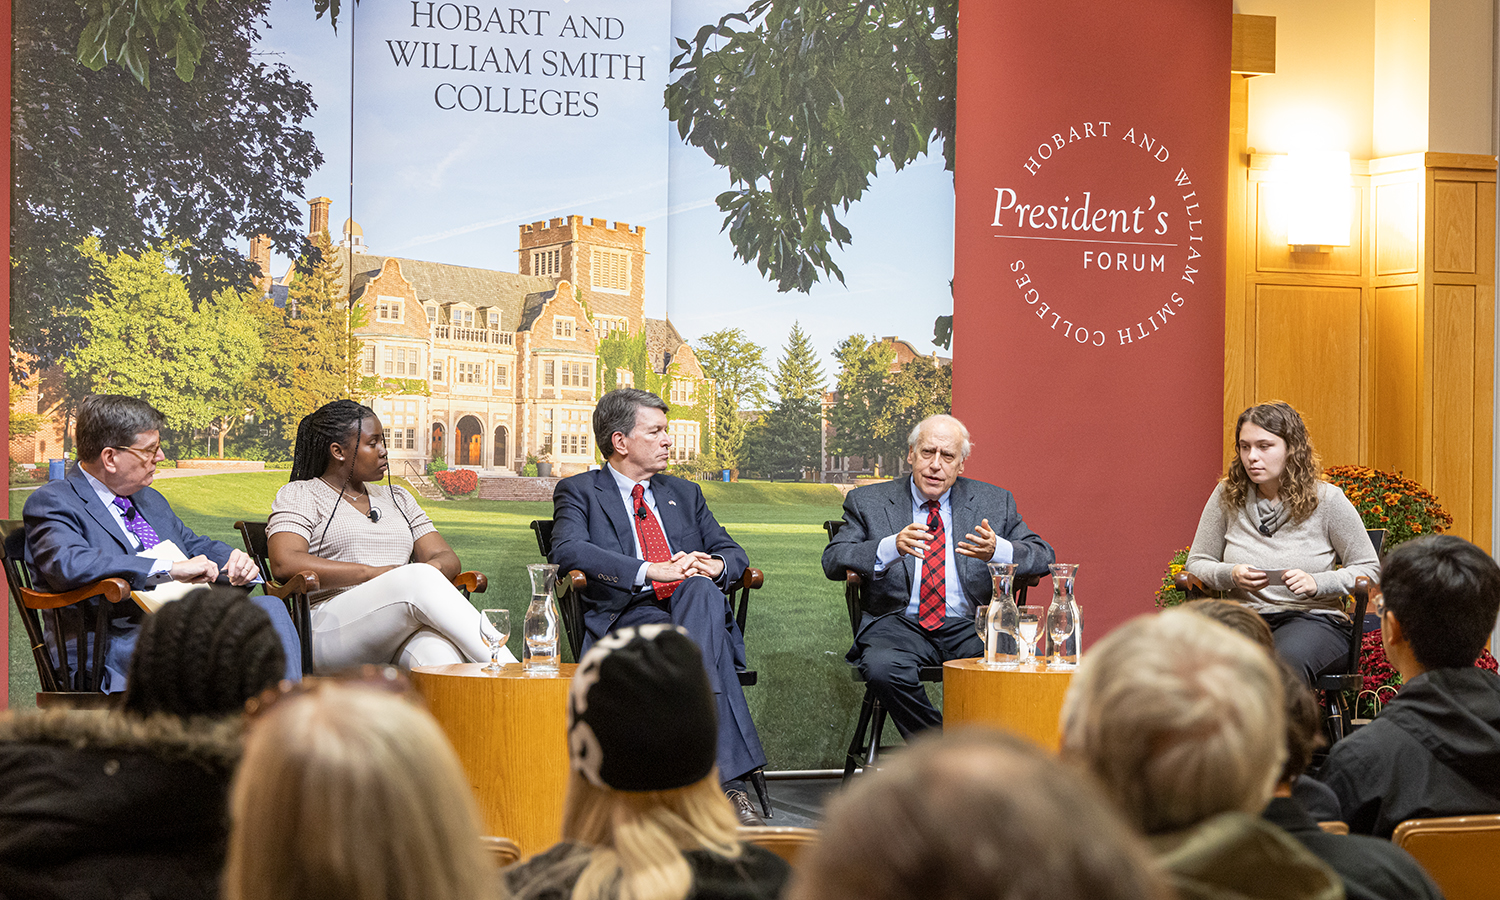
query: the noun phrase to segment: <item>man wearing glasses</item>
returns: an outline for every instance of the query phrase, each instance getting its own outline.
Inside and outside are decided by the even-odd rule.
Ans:
[[[61,593],[111,576],[125,579],[133,590],[148,589],[167,582],[249,584],[260,580],[260,572],[249,555],[224,543],[194,534],[173,512],[163,496],[150,487],[161,459],[160,432],[166,419],[145,401],[118,395],[97,395],[84,398],[77,415],[75,442],[79,463],[64,481],[50,483],[36,490],[25,503],[26,557],[42,589]],[[146,613],[133,603],[120,603],[112,613],[102,688],[107,693],[123,691],[140,621]],[[269,613],[287,657],[287,678],[300,679],[301,652],[295,629],[283,604],[274,597],[256,596],[249,598]],[[93,619],[93,600],[44,614],[44,626],[70,640]],[[150,552],[169,540],[188,558],[170,561]]]

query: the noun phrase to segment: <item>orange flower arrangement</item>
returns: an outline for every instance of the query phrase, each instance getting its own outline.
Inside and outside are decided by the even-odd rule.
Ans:
[[[1436,497],[1418,483],[1397,473],[1390,473],[1363,466],[1341,465],[1324,470],[1324,478],[1340,488],[1359,512],[1367,529],[1385,529],[1387,534],[1382,548],[1386,551],[1421,534],[1440,533],[1453,525],[1453,518],[1442,506]]]

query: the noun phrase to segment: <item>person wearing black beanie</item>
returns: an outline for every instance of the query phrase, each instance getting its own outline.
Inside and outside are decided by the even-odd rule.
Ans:
[[[568,741],[571,769],[560,844],[502,872],[506,888],[516,900],[709,900],[777,898],[790,872],[785,860],[737,839],[737,814],[720,788],[716,763],[717,707],[697,647],[682,629],[665,623],[616,630],[597,641],[580,662],[570,687]]]

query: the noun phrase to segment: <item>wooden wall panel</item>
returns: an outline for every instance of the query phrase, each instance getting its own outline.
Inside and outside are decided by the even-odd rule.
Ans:
[[[1389,471],[1399,471],[1413,477],[1418,469],[1417,436],[1417,412],[1419,309],[1417,288],[1414,284],[1375,289],[1371,370],[1374,390],[1371,466]]]
[[[1464,535],[1474,535],[1474,502],[1475,387],[1477,354],[1475,287],[1466,285],[1434,285],[1432,291],[1431,338],[1438,351],[1433,354],[1431,419],[1433,442],[1431,487],[1454,518],[1454,532]]]
[[[1375,274],[1381,276],[1410,273],[1416,274],[1420,258],[1420,243],[1419,230],[1422,206],[1422,184],[1413,180],[1400,183],[1380,184],[1374,187],[1376,226],[1372,235],[1375,245]]]
[[[1472,182],[1436,180],[1434,186],[1434,220],[1432,229],[1435,271],[1449,273],[1474,273],[1477,256],[1476,237],[1476,212],[1477,194],[1476,185]]]
[[[1293,252],[1287,241],[1286,225],[1277,207],[1281,200],[1279,192],[1283,189],[1271,181],[1254,181],[1256,208],[1255,241],[1257,270],[1261,272],[1343,275],[1359,275],[1362,270],[1363,228],[1363,188],[1357,185],[1350,190],[1351,217],[1350,244],[1346,247],[1334,247],[1325,253]]]
[[[1319,452],[1327,465],[1360,460],[1359,394],[1361,347],[1361,292],[1357,289],[1264,284],[1257,287],[1255,300],[1256,366],[1255,402],[1279,398],[1293,405],[1303,414]]]

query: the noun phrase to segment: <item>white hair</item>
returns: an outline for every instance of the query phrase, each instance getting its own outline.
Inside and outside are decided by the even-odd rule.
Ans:
[[[960,460],[966,460],[970,454],[972,447],[969,431],[959,419],[947,414],[935,414],[920,421],[908,435],[908,450],[915,450],[916,446],[920,441],[923,433],[933,426],[942,424],[949,425],[956,429],[960,436]]]
[[[1097,777],[1130,820],[1148,835],[1181,829],[1221,812],[1236,810],[1257,815],[1269,799],[1287,755],[1283,691],[1280,675],[1266,650],[1226,626],[1189,611],[1171,610],[1160,614],[1140,616],[1116,628],[1085,655],[1066,697],[1061,714],[1064,753],[1082,761]]]

